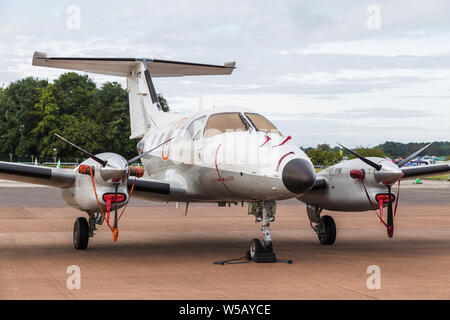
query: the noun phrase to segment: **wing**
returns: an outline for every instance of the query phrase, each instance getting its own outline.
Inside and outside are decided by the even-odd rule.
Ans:
[[[450,172],[450,165],[447,163],[443,163],[445,164],[428,165],[412,167],[401,168],[402,171],[404,175],[402,179],[409,179],[420,178],[422,177],[436,175],[448,173]]]
[[[0,161],[0,179],[10,180],[49,186],[56,187],[69,187],[75,180],[75,176],[73,170],[53,168],[5,162]]]
[[[235,67],[235,62],[230,62],[223,65],[214,65],[175,61],[152,59],[128,58],[112,58],[58,57],[47,57],[46,53],[38,52],[34,52],[32,65],[66,69],[103,74],[118,76],[128,77],[144,59],[146,61],[152,77],[173,77],[203,75],[224,75],[231,74]]]
[[[131,179],[128,180],[128,189],[130,190],[134,182],[133,196],[137,198],[148,200],[160,200],[165,201],[171,198],[186,194],[185,193],[185,190],[180,188],[176,188],[170,185],[169,183],[161,181],[149,179],[138,178],[137,180]]]

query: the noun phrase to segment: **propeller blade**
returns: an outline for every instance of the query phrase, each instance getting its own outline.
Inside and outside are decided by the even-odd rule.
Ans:
[[[85,154],[88,157],[99,163],[104,167],[106,166],[107,162],[97,157],[91,153],[72,143],[66,139],[56,133],[55,134],[56,136],[70,145],[74,147]]]
[[[118,214],[117,199],[118,189],[119,183],[114,183],[115,191],[115,207],[114,224],[114,229],[118,229]]]
[[[149,150],[144,153],[133,158],[127,161],[128,165],[130,165],[137,161],[148,154],[149,153],[161,146],[165,144],[173,139],[173,137],[163,142],[157,146]]]
[[[393,236],[394,226],[393,207],[392,198],[392,189],[390,185],[387,186],[388,190],[389,198],[388,209],[387,228],[388,236],[391,238]]]
[[[377,164],[372,161],[353,151],[338,143],[339,147],[340,146],[348,152],[350,153],[361,160],[362,161],[374,168],[378,171],[380,171],[382,167],[382,166]]]
[[[431,146],[432,142],[421,149],[407,157],[407,158],[401,161],[397,164],[400,168],[413,159],[430,146]]]

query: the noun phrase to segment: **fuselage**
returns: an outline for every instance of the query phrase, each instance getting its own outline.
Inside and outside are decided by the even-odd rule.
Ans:
[[[141,159],[149,178],[169,182],[171,186],[185,189],[186,192],[171,201],[230,201],[259,200],[281,200],[295,197],[309,189],[314,184],[315,174],[312,163],[304,152],[294,144],[290,136],[283,135],[265,118],[251,111],[238,108],[214,108],[207,111],[197,113],[189,117],[179,116],[162,128],[151,128],[138,143],[138,153],[143,153],[171,138],[169,142],[151,152]],[[283,178],[283,171],[286,165],[291,162],[290,169],[300,171],[293,177]],[[291,184],[305,186],[304,188],[292,188],[288,183],[286,188],[286,178]],[[165,200],[158,196],[155,200]]]

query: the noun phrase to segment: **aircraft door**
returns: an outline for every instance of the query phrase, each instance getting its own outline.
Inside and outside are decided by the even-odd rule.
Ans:
[[[203,162],[202,147],[202,141],[203,143],[202,136],[203,128],[206,117],[204,116],[194,120],[189,126],[186,131],[186,135],[188,136],[190,142],[191,156],[191,160],[193,164]]]

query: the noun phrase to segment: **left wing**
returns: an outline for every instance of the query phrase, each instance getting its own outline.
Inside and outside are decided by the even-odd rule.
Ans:
[[[412,167],[407,167],[401,168],[402,171],[404,175],[401,179],[411,179],[424,177],[429,176],[442,174],[449,173],[450,171],[450,165],[447,163],[443,163],[445,164],[428,165]]]
[[[22,182],[31,183],[56,187],[69,187],[75,180],[75,176],[73,170],[54,168],[13,163],[0,161],[0,179],[10,180]]]

